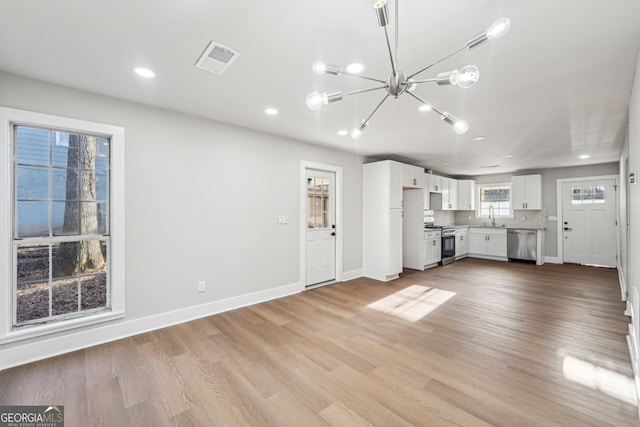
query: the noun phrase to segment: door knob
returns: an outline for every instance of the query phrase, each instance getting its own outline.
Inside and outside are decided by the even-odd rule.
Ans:
[[[334,236],[337,234],[334,232],[333,232],[329,235]]]
[[[564,226],[564,231],[571,231],[572,229],[573,228],[565,227]]]

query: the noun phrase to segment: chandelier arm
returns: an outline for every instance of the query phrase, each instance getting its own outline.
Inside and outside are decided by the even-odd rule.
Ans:
[[[443,57],[435,62],[408,76],[407,79],[414,77],[414,76],[423,72],[437,64],[464,50],[467,49],[467,46],[463,46],[462,48],[458,49],[451,53]]]
[[[398,56],[398,43],[399,37],[398,39],[399,23],[399,0],[395,0],[395,63],[397,67],[399,67]]]
[[[396,69],[396,65],[394,59],[392,50],[386,25],[384,28],[385,36],[389,54],[392,70],[392,75],[395,77],[397,74]]]
[[[432,82],[436,82],[439,80],[436,78],[431,78],[429,79],[417,80],[407,81],[402,83],[403,85],[407,85]]]
[[[420,97],[416,95],[411,92],[406,92],[410,95],[416,99],[423,104],[429,106],[430,108],[441,116],[444,116],[445,114],[434,106],[428,102],[420,98]]]
[[[365,128],[367,125],[369,121],[372,117],[386,100],[387,100],[390,95],[388,93],[369,115],[366,119],[362,121],[361,128],[361,130]]]
[[[342,97],[344,97],[372,91],[381,89],[385,89],[387,88],[386,84],[385,86],[383,86],[372,88],[365,89],[348,92],[342,94]]]
[[[370,77],[364,76],[358,74],[350,73],[345,71],[341,71],[340,74],[342,74],[350,76],[368,80],[375,81],[381,83],[386,84],[386,81]]]

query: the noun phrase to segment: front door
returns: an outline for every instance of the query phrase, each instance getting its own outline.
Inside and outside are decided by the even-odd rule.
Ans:
[[[616,199],[615,179],[600,179],[598,180],[575,181],[562,183],[563,216],[562,220],[563,254],[564,262],[613,267],[616,267],[616,211],[615,207]]]
[[[307,169],[306,175],[307,189],[307,213],[306,218],[307,222],[306,237],[306,272],[305,286],[312,286],[335,280],[336,276],[336,253],[335,202],[335,173],[326,171]]]

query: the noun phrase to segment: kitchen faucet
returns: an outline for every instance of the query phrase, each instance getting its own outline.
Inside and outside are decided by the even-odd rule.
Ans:
[[[491,220],[491,225],[494,226],[496,225],[495,220],[495,213],[494,208],[491,204],[489,207],[489,217]]]

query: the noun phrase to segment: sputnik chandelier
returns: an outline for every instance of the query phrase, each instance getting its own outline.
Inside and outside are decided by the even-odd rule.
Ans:
[[[461,88],[467,89],[475,85],[479,78],[479,69],[474,65],[468,65],[458,69],[437,74],[436,77],[420,80],[414,79],[414,77],[450,57],[466,49],[472,50],[492,39],[504,36],[510,30],[510,21],[506,18],[499,18],[486,30],[467,40],[464,46],[445,56],[431,64],[407,76],[404,72],[398,70],[398,0],[395,3],[395,56],[392,50],[387,27],[389,20],[387,0],[374,0],[373,4],[379,24],[384,29],[391,66],[391,72],[385,80],[368,77],[357,74],[361,70],[344,69],[318,61],[314,62],[312,68],[315,74],[347,75],[381,83],[383,86],[347,92],[336,91],[323,93],[311,92],[306,99],[306,105],[314,111],[327,104],[341,101],[344,97],[377,90],[383,89],[387,92],[383,99],[360,125],[352,130],[350,134],[353,139],[358,139],[374,114],[390,96],[397,98],[402,94],[407,93],[418,101],[423,104],[423,109],[431,109],[440,115],[441,119],[452,126],[455,132],[459,134],[465,134],[469,127],[467,122],[458,118],[446,111],[442,111],[413,93],[419,83],[434,82],[438,85],[456,85]]]

